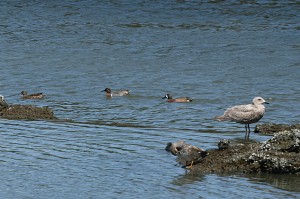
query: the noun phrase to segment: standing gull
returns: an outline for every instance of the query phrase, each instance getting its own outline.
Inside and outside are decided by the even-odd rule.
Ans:
[[[219,116],[215,117],[216,120],[221,121],[230,121],[245,124],[245,131],[246,129],[245,139],[249,139],[250,133],[250,124],[258,122],[263,116],[265,112],[265,106],[262,104],[269,104],[261,97],[256,97],[252,100],[252,104],[242,105],[233,106],[233,107],[227,109],[222,116]]]

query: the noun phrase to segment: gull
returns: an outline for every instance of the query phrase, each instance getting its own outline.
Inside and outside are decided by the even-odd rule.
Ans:
[[[261,97],[256,97],[252,100],[252,104],[242,105],[233,106],[233,107],[227,109],[222,116],[219,116],[215,117],[216,120],[221,121],[230,121],[238,123],[245,124],[245,131],[246,129],[245,139],[249,139],[250,133],[250,124],[258,122],[263,116],[265,112],[265,108],[264,104],[269,104]]]

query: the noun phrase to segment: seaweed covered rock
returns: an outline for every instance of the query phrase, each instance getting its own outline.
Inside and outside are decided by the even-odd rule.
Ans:
[[[294,129],[290,131],[285,131],[277,133],[276,135],[269,140],[264,143],[261,148],[265,151],[271,151],[271,150],[275,151],[288,152],[292,152],[299,153],[300,151],[300,130]]]
[[[262,143],[257,142],[236,144],[231,146],[226,149],[216,149],[208,150],[209,155],[201,162],[193,167],[193,170],[205,173],[230,173],[234,172],[255,173],[262,173],[295,174],[300,175],[300,130],[296,129],[290,131],[286,131],[278,133],[273,137],[267,141]]]
[[[6,108],[0,111],[0,117],[8,119],[45,119],[49,120],[53,119],[57,119],[54,115],[53,111],[50,108],[46,107],[38,107],[30,105],[11,105]]]
[[[300,130],[292,130],[290,131],[286,131],[275,134],[275,136],[269,140],[262,144],[260,146],[255,152],[251,153],[247,160],[252,171],[255,172],[280,173],[293,173],[300,174],[300,158],[299,154],[300,150]],[[255,168],[251,167],[254,164],[258,165]]]
[[[254,132],[254,133],[258,133],[268,135],[274,135],[276,133],[280,132],[295,129],[299,129],[300,131],[300,124],[294,124],[290,125],[288,124],[282,124],[269,123],[265,124],[260,124],[256,125]]]

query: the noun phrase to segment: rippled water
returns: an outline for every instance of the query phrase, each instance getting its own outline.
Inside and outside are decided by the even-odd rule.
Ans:
[[[261,96],[270,101],[265,116],[259,123],[299,123],[300,73],[300,3],[295,1],[135,1],[51,1],[0,1],[0,29],[0,94],[5,96],[8,104],[31,104],[39,106],[48,106],[53,109],[57,117],[70,120],[60,122],[0,120],[0,166],[1,178],[0,190],[2,198],[167,198],[172,197],[187,198],[236,198],[251,193],[247,198],[299,198],[300,177],[285,175],[201,175],[191,172],[187,172],[176,164],[174,157],[163,150],[167,142],[181,139],[206,149],[215,147],[219,139],[224,138],[238,140],[244,137],[244,126],[232,123],[219,123],[210,119],[223,113],[224,109],[232,105],[249,103],[254,96]],[[129,97],[108,99],[101,92],[106,86],[115,89],[129,89],[132,93]],[[192,103],[184,104],[166,103],[161,97],[170,92],[174,97],[189,96],[195,99]],[[42,100],[21,100],[19,94],[22,90],[46,93],[46,98]],[[269,137],[252,134],[251,139],[263,141]]]

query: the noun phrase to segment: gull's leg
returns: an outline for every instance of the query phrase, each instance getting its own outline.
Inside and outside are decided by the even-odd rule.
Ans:
[[[245,139],[247,139],[248,129],[247,128],[247,124],[245,124],[245,132],[246,130],[245,135]]]
[[[248,135],[247,139],[249,140],[250,134],[250,124],[248,124]]]

